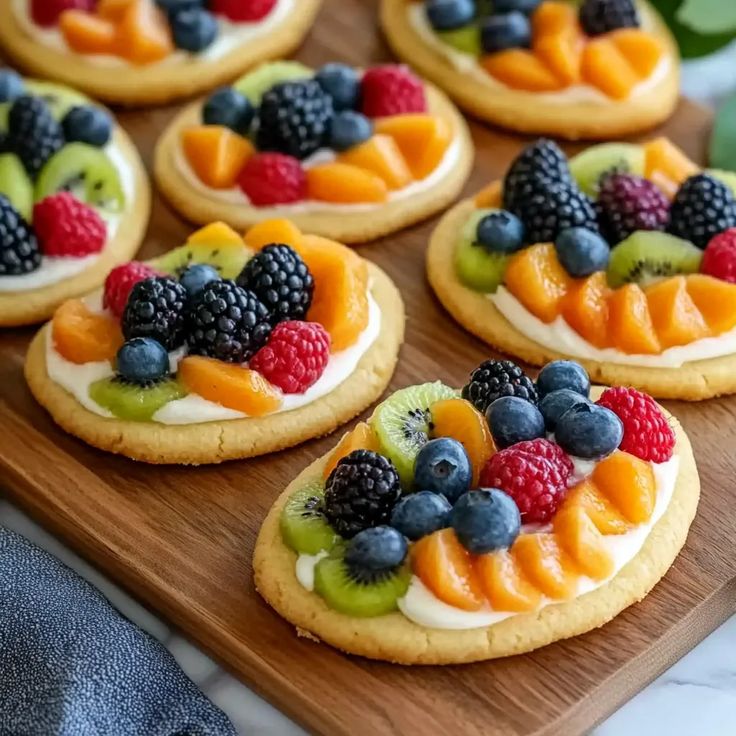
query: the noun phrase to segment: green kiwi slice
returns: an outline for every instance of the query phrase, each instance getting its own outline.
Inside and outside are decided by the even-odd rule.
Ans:
[[[319,561],[315,569],[314,586],[316,591],[332,609],[350,616],[359,617],[371,617],[383,615],[398,609],[397,600],[406,594],[411,578],[411,572],[408,565],[404,564],[393,570],[374,574],[353,572],[344,561],[342,548],[338,546],[333,553]]]
[[[481,209],[473,212],[461,230],[460,237],[455,254],[455,266],[458,277],[463,284],[473,290],[485,293],[494,293],[502,282],[505,271],[511,256],[503,253],[491,253],[476,241],[476,232],[478,224],[485,216],[495,211],[494,209]]]
[[[439,381],[404,388],[396,392],[378,406],[370,420],[371,426],[376,433],[383,454],[392,460],[398,471],[403,487],[408,490],[412,487],[414,462],[419,449],[428,441],[431,428],[430,406],[440,400],[457,397],[458,392]]]
[[[113,212],[121,212],[125,203],[125,197],[117,170],[104,151],[87,144],[75,142],[66,145],[49,159],[40,171],[35,188],[35,200],[39,201],[60,191],[70,191],[79,199],[96,208]]]
[[[263,64],[240,78],[233,84],[233,88],[245,96],[256,107],[260,105],[263,94],[277,84],[283,82],[309,78],[313,76],[313,70],[299,62],[291,61],[276,61]]]
[[[314,555],[324,550],[329,551],[334,547],[339,538],[328,522],[322,511],[322,506],[324,495],[324,487],[322,483],[315,480],[294,492],[287,501],[282,510],[280,518],[280,528],[283,542],[297,552]]]
[[[631,235],[612,249],[607,274],[609,285],[615,288],[631,282],[646,285],[654,281],[680,274],[687,274],[699,271],[702,258],[702,251],[690,242],[660,231],[637,231]]]
[[[176,380],[171,378],[160,381],[148,386],[142,386],[126,382],[116,377],[98,380],[90,386],[89,395],[95,402],[112,413],[117,418],[134,421],[150,421],[155,413],[162,407],[170,402],[184,397],[188,394],[183,385]]]
[[[641,145],[620,143],[604,143],[589,148],[572,158],[569,162],[571,174],[584,193],[594,198],[597,197],[600,179],[607,173],[629,173],[642,176],[644,172],[645,158],[644,149]]]
[[[33,186],[20,159],[13,153],[0,154],[0,193],[6,197],[14,207],[27,221],[31,221],[34,201]]]
[[[436,32],[439,39],[444,43],[461,52],[477,57],[481,56],[481,33],[479,24],[474,23],[456,29]]]
[[[208,243],[191,243],[178,247],[149,262],[152,267],[177,278],[192,264],[209,264],[219,272],[222,278],[229,279],[235,279],[240,273],[247,262],[253,255],[251,249],[244,245],[242,247],[231,243],[226,244]]]

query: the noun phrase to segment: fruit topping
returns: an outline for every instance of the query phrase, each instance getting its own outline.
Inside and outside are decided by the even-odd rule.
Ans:
[[[502,449],[523,441],[536,439],[545,435],[545,425],[544,420],[536,405],[516,396],[504,396],[491,403],[486,412],[486,417],[496,446]]]
[[[652,321],[662,349],[681,345],[685,345],[711,335],[711,332],[700,312],[687,291],[685,276],[680,275],[648,286],[645,291]]]
[[[20,275],[34,271],[41,265],[41,255],[36,237],[31,227],[5,196],[0,195],[0,276]]]
[[[389,64],[372,67],[364,73],[361,84],[361,112],[371,118],[411,113],[425,112],[427,108],[424,86],[421,80],[413,74],[409,68],[402,65]]]
[[[31,220],[34,198],[33,185],[20,160],[15,153],[0,153],[0,195],[4,196],[18,213],[27,221]],[[2,148],[2,140],[0,140],[0,151]]]
[[[504,13],[496,11],[493,15],[489,16],[482,22],[481,31],[481,46],[483,51],[488,54],[509,49],[528,47],[531,45],[531,25],[527,16],[519,11],[515,11]]]
[[[558,91],[564,88],[564,84],[545,64],[539,57],[532,52],[521,48],[511,48],[485,56],[481,60],[481,65],[490,75],[509,87],[531,92],[545,92]]]
[[[174,46],[179,49],[194,53],[202,51],[211,45],[218,35],[218,26],[217,21],[213,15],[205,9],[196,7],[177,12],[169,17]]]
[[[404,536],[395,529],[386,525],[367,528],[356,534],[346,547],[344,557],[345,565],[351,570],[358,574],[365,574],[372,577],[395,569],[405,561],[408,551],[408,545]]]
[[[297,61],[276,61],[262,64],[252,71],[248,72],[234,83],[233,87],[250,101],[253,106],[257,108],[260,104],[264,93],[281,82],[312,78],[313,74],[312,70]]]
[[[391,525],[411,541],[415,541],[431,534],[438,530],[449,527],[452,508],[451,504],[444,495],[425,490],[403,496],[393,509],[391,517]]]
[[[452,527],[460,543],[472,554],[481,555],[497,550],[508,549],[514,543],[520,532],[521,521],[519,508],[513,499],[503,491],[494,488],[469,491],[461,496],[454,505],[451,517]]]
[[[262,416],[276,411],[282,405],[282,396],[278,389],[273,386],[257,371],[220,360],[196,355],[189,355],[182,360],[178,367],[178,377],[182,384],[190,391],[208,400],[234,410],[242,412],[250,416]]]
[[[584,0],[579,12],[580,21],[586,33],[592,36],[604,34],[620,28],[638,27],[640,23],[636,7],[633,0]]]
[[[550,533],[521,534],[513,547],[512,555],[530,581],[547,597],[557,600],[569,599],[575,595],[577,584],[577,576],[574,562],[560,545],[557,535]]]
[[[248,161],[238,176],[238,184],[253,205],[264,206],[293,203],[304,199],[307,185],[305,173],[299,161],[294,157],[278,153],[256,153]]]
[[[477,557],[474,562],[475,571],[480,581],[484,593],[494,610],[513,612],[523,612],[535,610],[542,603],[542,594],[528,579],[512,554],[505,550],[498,550],[493,553]]]
[[[30,11],[33,22],[40,26],[50,28],[57,25],[61,16],[65,11],[74,9],[89,12],[93,10],[95,0],[31,0],[30,7]]]
[[[601,533],[606,535],[613,534],[622,534],[630,530],[631,525],[622,514],[591,480],[589,477],[570,489],[560,512],[564,513],[570,507],[582,509]]]
[[[242,363],[248,360],[267,342],[272,330],[269,311],[253,293],[238,286],[231,279],[209,282],[190,302],[189,308],[187,341],[191,354],[206,356],[225,362]]]
[[[569,163],[570,170],[574,179],[583,192],[593,198],[597,197],[601,180],[609,174],[630,174],[636,176],[643,176],[645,164],[645,148],[641,145],[622,143],[604,143],[589,147],[572,158]]]
[[[303,394],[321,377],[329,361],[330,349],[330,338],[323,326],[317,323],[298,321],[281,321],[273,330],[266,345],[259,350],[250,361],[249,366],[260,373],[271,383],[277,386],[286,394]]]
[[[323,89],[332,99],[335,111],[345,111],[354,110],[358,105],[360,97],[360,78],[356,70],[347,65],[339,63],[328,63],[321,67],[315,74],[315,79]]]
[[[503,203],[506,210],[514,210],[517,198],[525,187],[541,175],[552,180],[567,183],[572,183],[569,165],[566,156],[556,143],[547,139],[541,138],[524,148],[512,163],[507,172],[503,187]]]
[[[277,0],[210,0],[210,5],[212,12],[225,17],[234,22],[256,22],[264,19],[272,10],[276,4]]]
[[[475,3],[471,0],[427,0],[425,6],[427,17],[433,29],[437,31],[451,30],[459,28],[471,22],[475,16],[476,10]]]
[[[704,251],[701,266],[701,272],[730,283],[736,283],[736,226],[723,232],[711,239]]]
[[[217,269],[207,264],[194,264],[186,268],[181,275],[180,282],[185,289],[190,299],[200,292],[206,285],[221,278]]]
[[[360,167],[340,162],[334,162],[316,165],[306,171],[307,185],[307,194],[310,199],[342,204],[359,203],[379,203],[385,201],[388,195],[388,189],[386,183],[380,176]]]
[[[186,290],[179,282],[167,277],[151,277],[138,282],[131,289],[122,318],[122,329],[126,340],[136,337],[150,337],[156,339],[168,350],[173,350],[182,344],[184,337],[184,309],[187,298]]]
[[[388,523],[393,509],[401,495],[401,489],[398,472],[390,459],[373,451],[358,449],[343,457],[327,479],[324,504],[324,513],[332,526],[343,538],[351,538],[364,529]]]
[[[13,70],[5,68],[0,71],[0,102],[5,103],[16,99],[25,93],[25,83],[23,79],[18,73]]]
[[[609,332],[613,345],[623,352],[633,354],[657,354],[662,351],[654,327],[645,294],[637,284],[630,283],[618,288],[611,294],[608,302],[609,308]]]
[[[455,266],[459,279],[469,288],[486,293],[494,293],[502,282],[510,256],[503,252],[480,241],[480,223],[493,214],[503,211],[481,209],[473,212],[463,227],[455,254]],[[488,244],[491,236],[490,229],[496,234],[494,221],[485,225],[483,235]],[[513,235],[510,231],[498,239],[501,245],[511,246]],[[510,223],[518,219],[513,215],[507,213]],[[511,223],[508,230],[512,229]]]
[[[360,422],[349,432],[343,436],[334,449],[325,465],[323,472],[323,477],[325,481],[337,465],[340,459],[348,455],[353,451],[359,449],[370,450],[376,452],[380,449],[377,438],[372,428],[366,422]]]
[[[459,497],[470,489],[473,470],[469,456],[462,444],[454,438],[447,437],[430,440],[420,448],[415,458],[414,471],[414,487],[419,490],[426,490],[445,496],[453,505]]]
[[[232,87],[223,87],[212,93],[207,99],[203,107],[202,114],[203,123],[207,126],[223,126],[242,136],[247,136],[254,117],[255,109],[251,101],[240,92]]]
[[[63,13],[59,19],[59,28],[68,46],[74,51],[81,54],[109,54],[115,51],[118,39],[116,26],[113,22],[105,18],[96,16],[86,12],[71,10]]]
[[[476,233],[476,242],[490,252],[512,253],[522,248],[525,238],[524,225],[518,217],[505,210],[495,210],[483,215],[477,224]]]
[[[468,383],[462,388],[462,397],[470,402],[479,412],[484,413],[495,400],[503,396],[514,396],[536,404],[538,400],[537,390],[533,382],[515,362],[508,360],[501,360],[489,359],[480,364],[471,374]]]
[[[587,277],[598,271],[604,271],[608,265],[610,254],[608,243],[596,232],[580,227],[576,227],[562,231],[557,237],[554,244],[557,257],[560,263],[570,276],[576,279]]]
[[[112,360],[123,343],[123,338],[117,321],[108,315],[93,313],[80,299],[72,299],[62,304],[56,311],[52,320],[52,336],[56,350],[67,360],[79,364]]]
[[[604,580],[615,572],[615,562],[611,552],[607,548],[601,533],[583,508],[571,506],[560,511],[555,517],[553,523],[553,528],[560,545],[570,557],[581,572],[594,580]]]
[[[578,83],[580,79],[580,62],[585,39],[579,24],[575,8],[567,3],[553,2],[543,2],[532,16],[532,46],[535,53],[559,79],[567,85]]]
[[[118,418],[133,421],[149,421],[158,410],[170,402],[185,397],[187,392],[184,387],[175,379],[164,379],[146,386],[142,386],[130,383],[117,377],[102,379],[91,384],[88,392],[91,399]]]
[[[64,146],[64,138],[62,128],[42,98],[26,94],[18,98],[13,102],[8,115],[8,127],[7,144],[19,157],[29,175],[34,179],[46,162],[60,149]]]
[[[255,251],[259,251],[268,245],[276,243],[282,243],[291,247],[298,251],[301,245],[302,233],[290,220],[282,218],[274,218],[261,221],[252,226],[244,235],[245,243]]]
[[[592,482],[623,515],[632,524],[646,523],[651,517],[656,501],[656,485],[653,471],[650,464],[629,453],[619,451],[597,464],[592,475]]]
[[[574,405],[559,418],[555,431],[555,438],[560,447],[568,454],[586,459],[599,459],[611,454],[620,446],[623,435],[623,424],[616,414],[604,407],[588,402],[582,402]]]
[[[215,189],[228,189],[235,186],[244,167],[254,154],[253,146],[248,139],[223,126],[213,125],[202,125],[185,129],[182,134],[182,145],[187,161],[200,181]]]
[[[340,154],[338,158],[339,162],[356,166],[378,175],[385,183],[389,190],[398,190],[408,185],[412,180],[412,175],[395,140],[390,136],[383,134],[377,134],[366,141]]]
[[[689,294],[702,314],[706,322],[715,335],[719,335],[736,327],[736,284],[729,283],[705,274],[692,274],[687,277],[687,289]]]
[[[584,403],[588,401],[587,397],[575,391],[568,388],[563,388],[550,391],[539,401],[539,409],[544,419],[547,432],[554,432],[561,417],[571,408],[577,404]]]
[[[663,56],[664,50],[661,40],[651,33],[635,28],[622,28],[611,33],[610,37],[612,41],[641,79],[647,78],[654,72]]]
[[[663,412],[651,397],[633,388],[621,387],[613,387],[605,390],[597,403],[615,413],[623,424],[623,438],[620,444],[620,449],[643,460],[659,463],[669,460],[672,456],[676,439],[674,432]]]
[[[689,177],[698,173],[699,167],[693,162],[676,146],[668,138],[660,137],[649,141],[643,145],[645,159],[644,164],[644,176],[658,185],[667,196],[671,198],[675,195],[679,186]]]
[[[146,386],[163,378],[169,374],[170,364],[167,351],[159,342],[151,338],[142,338],[138,337],[129,340],[121,346],[117,353],[116,360],[116,369],[119,377],[130,383]]]
[[[106,224],[95,210],[81,202],[68,192],[61,192],[44,199],[35,205],[33,212],[33,224],[42,253],[49,256],[83,257],[101,251],[105,244],[107,236]]]
[[[596,347],[602,348],[609,347],[611,343],[608,328],[609,312],[608,299],[611,293],[605,271],[599,271],[584,279],[577,279],[573,281],[561,303],[562,314],[566,322],[585,339]]]
[[[327,139],[330,148],[339,152],[346,151],[369,140],[373,134],[373,125],[372,121],[360,113],[350,110],[346,110],[335,114],[331,122]]]
[[[552,392],[564,389],[569,389],[587,398],[590,392],[591,383],[587,372],[579,363],[569,360],[558,360],[547,363],[538,374],[536,386],[539,396],[543,397]]]
[[[581,74],[584,81],[614,100],[627,99],[641,79],[622,51],[610,37],[603,37],[589,42],[583,50],[581,64]]]
[[[170,26],[167,17],[156,5],[152,0],[133,0],[126,9],[116,27],[115,34],[115,51],[134,64],[146,64],[159,61],[170,55],[175,50]]]
[[[64,116],[61,122],[63,133],[67,143],[76,142],[84,143],[98,147],[103,147],[111,140],[113,123],[109,114],[98,107],[91,105],[75,105]]]
[[[286,502],[280,516],[280,530],[284,542],[295,551],[299,553],[315,555],[323,550],[328,551],[334,547],[338,540],[338,536],[328,523],[323,511],[324,489],[319,481],[312,481],[292,494]]]

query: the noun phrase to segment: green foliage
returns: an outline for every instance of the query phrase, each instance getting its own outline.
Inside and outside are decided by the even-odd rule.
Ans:
[[[728,171],[736,171],[736,95],[726,100],[717,112],[709,147],[709,162],[711,167]]]
[[[651,4],[658,10],[670,27],[677,40],[683,57],[688,58],[700,57],[712,53],[732,41],[736,36],[736,3],[719,0],[650,0]]]

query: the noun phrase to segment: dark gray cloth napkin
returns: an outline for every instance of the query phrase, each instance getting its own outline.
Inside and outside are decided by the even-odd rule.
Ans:
[[[59,561],[15,533],[0,527],[0,736],[233,736],[236,732],[227,717],[211,703],[184,674],[166,648],[118,613],[98,591]]]

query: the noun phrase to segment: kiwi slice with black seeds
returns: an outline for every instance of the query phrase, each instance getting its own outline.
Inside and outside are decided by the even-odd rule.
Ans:
[[[612,173],[624,173],[642,176],[644,172],[645,156],[643,147],[639,145],[626,143],[603,143],[591,147],[572,158],[569,163],[571,174],[583,192],[594,199],[598,196],[599,184],[603,176]]]
[[[166,378],[144,386],[129,382],[119,377],[112,377],[96,381],[89,387],[89,395],[92,400],[109,411],[117,418],[134,421],[150,421],[155,413],[162,407],[172,401],[182,398],[187,395],[187,391],[181,383],[174,378]]]
[[[312,69],[296,61],[280,61],[266,62],[255,69],[245,74],[233,84],[233,88],[247,98],[255,108],[260,105],[262,96],[275,85],[283,82],[311,78],[314,74]]]
[[[149,262],[151,266],[169,275],[180,278],[186,269],[193,264],[207,264],[216,269],[222,278],[229,279],[235,279],[253,254],[252,250],[243,244],[231,243],[196,243],[184,244]]]
[[[31,221],[34,200],[33,185],[19,157],[12,153],[5,153],[0,155],[0,194],[4,195],[18,212],[29,222]]]
[[[490,252],[477,241],[477,231],[478,225],[483,218],[497,210],[491,209],[474,210],[461,230],[460,237],[455,253],[455,267],[458,277],[462,283],[471,289],[484,293],[494,293],[502,282],[504,274],[511,256],[505,253],[497,252]]]
[[[332,549],[340,538],[329,524],[322,510],[324,495],[324,487],[322,483],[315,480],[294,492],[287,501],[282,510],[280,518],[280,528],[283,541],[296,552],[314,555],[322,551],[328,551]]]

